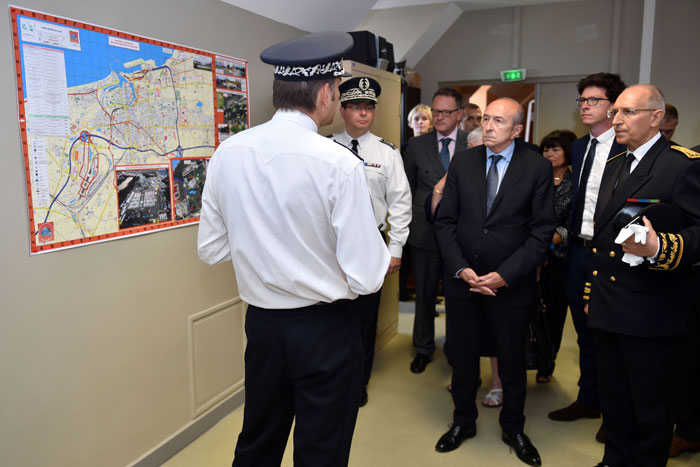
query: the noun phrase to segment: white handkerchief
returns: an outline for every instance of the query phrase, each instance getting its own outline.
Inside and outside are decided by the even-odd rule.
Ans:
[[[637,224],[631,224],[621,230],[615,240],[615,244],[620,244],[633,235],[635,236],[634,242],[637,243],[646,244],[646,237],[648,230],[645,226]],[[632,267],[639,265],[644,261],[644,258],[633,254],[625,253],[622,258],[622,261],[628,264]]]

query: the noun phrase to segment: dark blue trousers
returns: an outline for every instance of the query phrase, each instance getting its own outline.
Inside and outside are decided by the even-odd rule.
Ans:
[[[248,341],[245,353],[245,399],[243,429],[238,439],[233,462],[233,467],[279,467],[287,442],[292,423],[296,418],[294,433],[294,465],[306,467],[334,467],[347,465],[360,400],[362,349],[358,316],[353,301],[345,300],[327,304],[322,304],[294,309],[271,310],[248,306],[245,328]]]
[[[589,407],[599,407],[596,366],[591,329],[587,326],[587,316],[584,312],[584,284],[588,280],[591,267],[592,249],[571,241],[568,246],[567,269],[567,295],[574,325],[578,336],[580,375],[578,383],[579,389],[577,401],[582,404]]]

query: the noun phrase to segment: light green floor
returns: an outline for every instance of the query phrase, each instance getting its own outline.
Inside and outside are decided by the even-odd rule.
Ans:
[[[452,417],[453,404],[446,388],[450,378],[450,369],[440,350],[424,373],[416,375],[408,371],[412,356],[411,335],[413,315],[413,303],[400,302],[399,333],[376,356],[372,379],[369,386],[369,403],[359,413],[350,459],[350,467],[492,466],[525,467],[502,441],[498,420],[499,409],[480,408],[477,436],[450,453],[438,453],[433,449],[439,437],[447,430]],[[540,453],[544,467],[592,467],[602,459],[603,447],[594,438],[601,421],[588,419],[571,422],[553,422],[546,417],[548,412],[568,405],[576,396],[578,373],[576,337],[571,321],[567,320],[562,346],[557,361],[557,368],[552,382],[545,385],[536,385],[534,371],[528,374],[525,430]],[[165,467],[222,467],[231,465],[236,440],[242,426],[243,410],[239,408],[166,463]],[[669,461],[668,467],[700,465],[700,455],[687,453]],[[487,359],[482,359],[482,377],[484,384],[478,393],[479,401],[487,393],[491,370]],[[444,340],[444,313],[436,321],[436,332],[440,349]],[[283,462],[282,467],[292,467],[292,446],[290,441]]]

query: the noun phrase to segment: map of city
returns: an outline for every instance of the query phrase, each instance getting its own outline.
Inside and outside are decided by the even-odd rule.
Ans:
[[[23,135],[29,204],[32,254],[198,222],[207,163],[219,142],[249,125],[247,66],[246,61],[127,34],[23,9],[11,8],[19,82],[20,125]]]

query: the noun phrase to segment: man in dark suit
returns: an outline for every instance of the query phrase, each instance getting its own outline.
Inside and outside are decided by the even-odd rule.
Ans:
[[[522,142],[513,140],[522,130],[523,112],[519,102],[503,97],[489,104],[483,116],[483,145],[455,156],[448,172],[443,199],[436,216],[436,230],[445,267],[445,290],[447,307],[447,323],[453,367],[452,394],[455,407],[452,428],[437,441],[436,450],[442,452],[454,450],[466,439],[475,436],[477,412],[475,400],[479,373],[480,336],[484,325],[491,326],[504,393],[504,404],[500,414],[503,441],[514,447],[518,457],[529,465],[541,465],[539,454],[524,432],[524,411],[526,387],[526,367],[525,356],[527,328],[537,295],[535,271],[549,245],[555,226],[552,165],[538,153],[530,150]]]
[[[615,141],[615,134],[612,124],[612,118],[607,115],[625,85],[617,74],[596,73],[579,81],[577,86],[580,96],[576,101],[579,108],[582,122],[590,129],[590,133],[575,141],[571,147],[573,177],[572,217],[570,221],[567,266],[567,294],[573,322],[578,336],[580,375],[578,396],[574,402],[568,406],[549,413],[549,418],[559,421],[571,421],[581,418],[600,418],[600,412],[591,332],[587,325],[587,318],[584,312],[583,285],[590,270],[591,254],[591,241],[593,237],[593,220],[600,184],[607,159],[624,151],[625,147]],[[601,429],[596,438],[601,438],[603,433]]]
[[[689,315],[686,333],[678,344],[674,359],[674,380],[673,385],[677,391],[677,397],[674,397],[674,410],[675,432],[673,436],[669,457],[675,457],[684,452],[700,452],[700,262],[691,266],[689,288],[693,305]],[[700,145],[691,148],[693,152],[700,153]]]
[[[700,259],[700,155],[684,148],[671,148],[658,129],[664,113],[664,98],[652,85],[637,85],[626,89],[618,98],[611,112],[617,140],[628,147],[627,153],[611,158],[606,164],[595,217],[596,228],[593,243],[592,269],[583,297],[588,300],[588,324],[592,329],[601,409],[605,423],[606,443],[602,466],[665,466],[669,451],[673,427],[671,408],[674,391],[671,381],[673,345],[684,330],[690,304],[687,283],[688,266]],[[632,199],[656,199],[680,209],[687,227],[658,233],[645,216],[644,223],[648,230],[645,241],[635,242],[634,235],[618,245],[616,239],[621,229],[614,220],[617,213]],[[632,266],[626,262],[625,252],[646,259],[642,264]]]
[[[438,285],[442,270],[442,263],[433,225],[426,221],[424,203],[434,186],[445,174],[453,154],[466,148],[466,133],[457,127],[462,114],[462,95],[452,88],[441,88],[436,91],[432,101],[433,123],[434,130],[410,140],[404,158],[404,164],[413,197],[412,214],[408,242],[411,248],[415,274],[415,288],[416,292],[413,334],[413,344],[416,350],[416,355],[411,364],[410,368],[413,373],[422,373],[429,362],[435,349],[434,332],[435,306]]]

